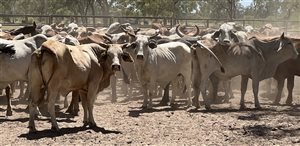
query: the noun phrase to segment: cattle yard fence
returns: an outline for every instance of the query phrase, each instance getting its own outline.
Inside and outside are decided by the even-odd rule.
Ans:
[[[152,22],[160,22],[166,26],[169,27],[175,26],[175,24],[182,24],[188,26],[198,25],[202,28],[207,28],[209,27],[214,28],[218,28],[222,23],[231,21],[228,19],[217,19],[195,18],[184,18],[162,17],[158,17],[124,16],[100,16],[88,15],[84,16],[78,15],[42,15],[20,14],[0,14],[0,23],[4,26],[20,26],[30,24],[35,21],[39,24],[48,24],[64,22],[66,24],[71,23],[69,22],[74,22],[80,25],[86,26],[101,27],[106,27],[113,23],[113,22],[128,23],[132,24],[133,26],[143,28],[151,26]],[[274,26],[282,28],[283,32],[289,33],[300,34],[300,21],[273,20],[251,19],[236,19],[232,21],[234,21],[242,27],[249,25],[253,26],[255,28],[260,28],[266,24],[269,23]]]

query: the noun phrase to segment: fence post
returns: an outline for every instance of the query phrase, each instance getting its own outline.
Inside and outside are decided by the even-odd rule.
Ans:
[[[51,24],[53,23],[52,16],[53,15],[49,15],[48,20],[50,25]]]
[[[207,18],[206,23],[207,28],[209,28],[209,18],[208,20]]]
[[[285,29],[284,27],[286,35],[288,34],[288,21],[285,20],[284,22],[285,24]]]

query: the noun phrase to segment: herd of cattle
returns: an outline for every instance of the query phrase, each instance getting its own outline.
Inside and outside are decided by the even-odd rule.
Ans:
[[[96,126],[93,116],[93,108],[97,93],[111,85],[112,91],[112,102],[116,102],[116,87],[117,79],[116,72],[120,71],[124,82],[129,85],[128,93],[130,97],[133,87],[133,80],[138,80],[140,90],[144,97],[143,108],[152,108],[152,98],[164,90],[160,105],[173,105],[177,96],[185,97],[187,106],[200,107],[199,97],[201,92],[206,109],[209,110],[216,99],[220,81],[224,84],[227,102],[232,95],[230,78],[241,75],[241,93],[240,108],[245,109],[244,98],[247,87],[248,79],[252,78],[252,86],[256,108],[261,108],[258,97],[259,82],[272,77],[278,81],[278,91],[275,103],[279,103],[285,79],[288,78],[288,98],[286,103],[292,104],[292,93],[295,75],[300,75],[300,39],[284,36],[279,29],[268,24],[260,32],[255,30],[250,26],[243,28],[237,29],[234,23],[224,23],[217,29],[200,29],[196,26],[194,31],[179,25],[170,29],[154,22],[152,28],[145,29],[133,28],[129,23],[121,24],[117,22],[112,24],[107,28],[80,27],[73,22],[67,26],[63,24],[57,24],[38,26],[34,23],[30,26],[24,26],[14,30],[6,31],[0,31],[0,76],[1,86],[6,89],[6,94],[8,101],[7,116],[12,115],[10,100],[10,88],[14,87],[13,83],[19,81],[22,86],[27,81],[27,88],[25,96],[29,102],[29,111],[30,115],[29,124],[30,132],[36,131],[34,120],[35,116],[38,112],[38,106],[43,103],[47,103],[49,113],[51,117],[52,129],[59,130],[55,115],[55,104],[57,97],[61,95],[65,97],[72,91],[72,100],[67,112],[78,114],[78,103],[81,99],[84,115],[83,122],[85,126]],[[169,88],[172,87],[172,96],[169,100]],[[67,101],[64,106],[68,106]]]

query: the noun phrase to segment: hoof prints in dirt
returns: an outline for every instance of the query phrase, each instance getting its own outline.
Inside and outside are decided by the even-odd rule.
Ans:
[[[103,134],[123,134],[119,131],[107,130],[105,128],[97,127],[90,128],[84,127],[75,127],[71,128],[63,128],[58,131],[48,130],[38,131],[31,133],[22,134],[19,136],[17,137],[24,137],[28,140],[34,140],[44,138],[51,138],[66,135],[64,134],[68,134],[77,133],[81,131],[85,131],[89,129],[93,130],[95,132],[101,132]]]

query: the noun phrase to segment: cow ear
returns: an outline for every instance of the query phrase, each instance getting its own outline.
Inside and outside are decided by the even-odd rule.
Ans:
[[[216,31],[215,31],[211,37],[213,40],[217,41],[217,39],[215,39],[219,37],[221,33],[221,29],[220,29]]]
[[[235,43],[238,43],[239,41],[237,36],[234,32],[230,31],[229,31],[231,39],[232,37]]]
[[[111,46],[110,45],[105,43],[100,42],[96,43],[98,44],[102,47],[106,49],[107,49]]]
[[[99,63],[104,63],[107,59],[108,56],[106,51],[102,53],[101,54],[99,59]]]
[[[122,57],[122,59],[126,62],[134,62],[134,61],[131,55],[127,52],[123,52]]]
[[[155,42],[149,42],[148,46],[152,49],[156,48],[157,46]]]
[[[135,49],[137,45],[134,41],[133,43],[127,43],[123,45],[122,44],[122,49]]]
[[[280,38],[283,39],[284,39],[284,32],[283,32]]]

